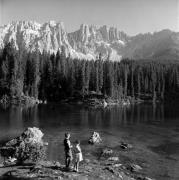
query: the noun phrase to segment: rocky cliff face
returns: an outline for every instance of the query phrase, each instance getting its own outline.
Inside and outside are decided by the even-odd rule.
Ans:
[[[50,23],[45,23],[42,25],[35,22],[29,21],[30,22],[24,21],[20,21],[18,22],[14,22],[9,24],[5,26],[0,29],[0,37],[1,41],[0,46],[3,47],[5,43],[10,41],[13,40],[17,49],[24,47],[31,51],[38,49],[42,52],[44,50],[50,52],[56,52],[62,45],[66,47],[66,48],[70,48],[70,46],[68,42],[67,34],[64,27],[63,23],[56,23],[52,21],[48,22]]]
[[[13,22],[0,28],[0,48],[2,48],[6,42],[9,42],[13,40],[17,49],[25,48],[30,51],[40,50],[38,51],[46,51],[51,53],[55,53],[60,50],[64,47],[66,54],[71,56],[72,58],[87,59],[96,59],[101,53],[104,58],[108,57],[112,60],[120,60],[127,57],[132,58],[148,58],[168,56],[170,57],[174,55],[175,59],[179,57],[179,34],[166,30],[156,33],[140,34],[134,37],[130,37],[123,32],[117,30],[117,28],[104,26],[98,27],[91,25],[82,24],[78,30],[71,33],[67,33],[64,26],[63,22],[56,22],[52,21],[42,24],[37,23],[32,21],[16,21],[18,22]]]
[[[67,56],[69,54],[74,58],[95,59],[101,52],[104,57],[110,56],[112,60],[120,60],[121,56],[118,50],[121,47],[125,46],[125,42],[127,39],[125,34],[120,32],[114,28],[108,28],[105,26],[98,28],[94,26],[90,26],[83,24],[81,25],[79,30],[71,33],[67,33],[64,26],[62,22],[57,23],[53,21],[47,23],[41,24],[35,22],[29,21],[21,21],[17,22],[13,22],[0,28],[0,47],[2,48],[6,42],[9,42],[13,40],[17,49],[24,47],[30,51],[33,51],[37,49],[41,51],[46,51],[51,53],[55,53],[59,50],[61,50],[62,46],[65,47],[66,52]]]
[[[75,51],[79,51],[83,53],[84,54],[89,54],[93,56],[94,57],[100,53],[101,53],[104,58],[110,57],[110,59],[115,60],[120,60],[122,56],[121,57],[120,49],[124,48],[125,44],[128,40],[128,38],[126,34],[117,30],[117,29],[112,27],[108,28],[107,26],[103,26],[98,28],[95,26],[90,26],[83,24],[80,27],[80,29],[74,32],[68,34],[69,43]]]

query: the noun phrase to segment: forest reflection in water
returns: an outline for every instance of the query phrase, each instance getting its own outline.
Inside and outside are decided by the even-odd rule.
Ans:
[[[48,105],[39,105],[31,107],[21,107],[13,106],[7,109],[0,108],[0,129],[1,133],[0,138],[7,136],[13,136],[22,132],[26,127],[30,127],[35,126],[44,129],[50,128],[55,130],[57,128],[70,130],[83,128],[90,129],[96,129],[96,128],[108,130],[112,129],[116,129],[123,127],[128,127],[132,126],[133,128],[141,125],[146,127],[152,125],[158,127],[173,127],[177,130],[179,122],[179,113],[177,110],[177,105],[167,106],[169,105],[159,104],[154,105],[150,104],[142,104],[130,106],[121,107],[117,106],[104,108],[85,108],[81,106],[61,105],[57,105],[52,104]]]
[[[163,104],[152,105],[150,104],[141,104],[137,105],[121,107],[115,106],[116,107],[98,108],[85,108],[80,106],[60,105],[41,105],[30,107],[20,107],[14,106],[10,108],[6,109],[0,109],[0,127],[10,129],[22,129],[29,126],[36,126],[38,127],[58,125],[61,126],[68,126],[97,127],[101,126],[106,128],[111,127],[122,126],[136,124],[151,124],[166,125],[170,124],[175,126],[175,123],[178,123],[177,120],[179,116],[179,112],[177,110],[177,106],[166,106]]]

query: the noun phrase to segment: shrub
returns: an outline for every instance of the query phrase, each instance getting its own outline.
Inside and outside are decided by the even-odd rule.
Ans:
[[[33,162],[36,162],[45,158],[46,156],[46,147],[42,144],[44,143],[37,142],[33,143],[29,142],[31,143],[26,143],[23,141],[22,141],[19,146],[16,147],[15,153],[14,157],[18,160],[16,161],[21,164],[22,163],[27,160],[29,160]]]
[[[4,157],[13,157],[17,159],[17,163],[21,164],[25,161],[27,160],[29,161],[36,162],[45,158],[46,156],[46,146],[42,140],[43,134],[38,128],[34,127],[35,128],[28,128],[18,137],[8,142],[1,148],[0,149],[0,154]]]

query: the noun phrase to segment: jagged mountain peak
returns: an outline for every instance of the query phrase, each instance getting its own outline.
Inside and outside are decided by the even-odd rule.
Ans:
[[[51,21],[46,22],[43,24],[41,25],[43,26],[47,26],[53,28],[60,28],[64,30],[65,30],[65,27],[64,22],[60,21],[57,22],[53,20],[49,20]]]
[[[120,46],[124,46],[125,43],[119,35],[119,31],[115,28],[105,26],[99,27],[92,25],[85,24],[81,24],[80,28],[76,31],[71,33],[67,33],[63,22],[50,21],[42,24],[38,23],[34,21],[15,21],[3,27],[0,30],[2,32],[0,38],[0,46],[3,47],[5,43],[14,40],[16,49],[23,46],[29,50],[33,51],[37,49],[42,52],[44,50],[48,52],[53,53],[57,52],[63,46],[65,47],[66,53],[71,55],[72,57],[76,58],[95,59],[98,54],[102,53],[104,57],[111,55],[111,59],[117,59],[121,57],[118,53],[118,48],[116,43],[114,46],[114,42],[120,44]],[[103,31],[104,28],[108,30],[103,32]]]
[[[104,58],[108,57],[112,60],[119,60],[123,57],[136,58],[151,58],[168,52],[176,57],[179,57],[179,34],[166,29],[159,32],[141,34],[131,37],[126,34],[122,31],[120,31],[115,27],[108,27],[107,25],[99,26],[85,24],[81,24],[78,30],[70,33],[67,33],[65,29],[64,23],[60,21],[49,21],[45,23],[41,24],[34,21],[14,21],[6,25],[0,27],[0,47],[3,48],[6,43],[12,40],[15,42],[15,47],[17,48],[24,47],[30,51],[38,50],[42,52],[45,51],[52,53],[55,53],[64,46],[67,56],[69,53],[72,58],[88,59],[95,59],[100,53]]]

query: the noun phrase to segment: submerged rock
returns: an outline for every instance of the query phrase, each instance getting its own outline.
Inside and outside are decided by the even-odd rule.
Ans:
[[[109,156],[113,154],[113,150],[111,149],[106,149],[108,148],[104,149],[103,149],[101,153],[101,156]]]
[[[122,164],[115,164],[112,166],[118,168],[122,166]]]
[[[108,160],[111,161],[119,161],[119,158],[117,157],[109,157]]]
[[[125,149],[130,149],[134,147],[130,144],[123,142],[122,141],[120,146],[121,148],[127,150]]]
[[[145,177],[144,180],[155,180],[148,177]]]
[[[152,179],[148,177],[147,177],[140,176],[135,179],[140,180],[155,180],[153,179]]]
[[[142,167],[136,164],[131,164],[126,168],[132,172],[138,172],[143,169],[142,168]]]
[[[88,144],[97,144],[101,142],[102,142],[102,140],[99,134],[100,133],[94,132],[93,133],[88,142],[90,143]]]
[[[115,170],[111,167],[107,166],[109,167],[104,168],[107,170],[111,172],[111,173],[115,173]]]

